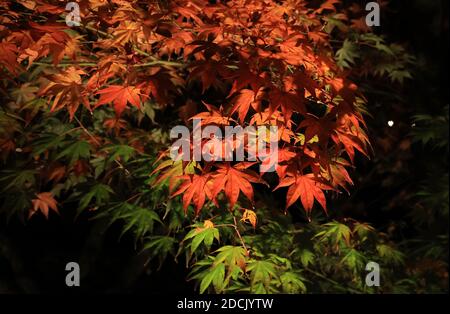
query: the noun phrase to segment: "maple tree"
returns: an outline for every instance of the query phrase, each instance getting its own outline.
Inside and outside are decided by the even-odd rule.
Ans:
[[[38,93],[52,102],[51,110],[68,109],[72,120],[81,102],[90,112],[101,105],[112,104],[117,116],[121,117],[128,103],[138,108],[147,98],[163,106],[173,106],[176,97],[197,83],[202,86],[203,101],[214,102],[220,109],[207,105],[206,110],[193,116],[202,119],[204,125],[223,125],[239,124],[243,126],[280,125],[282,129],[280,138],[284,158],[276,170],[280,181],[279,187],[288,187],[286,206],[291,207],[300,196],[304,209],[308,212],[312,209],[314,197],[326,210],[326,202],[323,192],[351,182],[345,169],[349,164],[338,162],[344,151],[353,163],[355,150],[367,155],[369,141],[364,129],[365,125],[360,108],[365,99],[356,86],[334,60],[334,52],[327,40],[331,35],[323,29],[328,15],[336,13],[336,1],[326,2],[317,8],[310,8],[305,1],[288,1],[281,5],[273,1],[233,1],[212,5],[204,1],[170,2],[166,8],[157,3],[142,7],[140,3],[111,2],[113,3],[81,3],[81,16],[86,22],[105,10],[112,10],[108,16],[100,14],[96,25],[88,23],[79,27],[89,33],[82,35],[62,24],[39,24],[29,20],[30,30],[7,31],[3,44],[7,50],[4,62],[10,66],[12,59],[27,61],[27,69],[42,58],[51,57],[52,65],[61,65],[64,58],[71,60],[74,65],[50,75]],[[213,201],[222,189],[233,207],[242,192],[253,203],[252,184],[263,180],[234,170],[236,168],[215,163],[207,166],[208,170],[186,182],[172,196],[188,191],[183,198],[185,208],[192,202],[199,211],[207,198]],[[101,22],[118,25],[97,33],[102,35],[92,47],[98,50],[94,55],[89,46],[80,45],[80,40],[96,30]],[[61,13],[55,6],[36,0],[35,5],[41,15]],[[183,107],[196,106],[199,111],[203,105],[185,97]],[[92,108],[88,99],[96,95],[101,95]],[[315,186],[302,179],[314,175]],[[121,79],[127,85],[115,85],[109,81]],[[213,100],[205,94],[209,91],[216,93]],[[83,84],[82,77],[89,74],[89,80]],[[201,165],[197,164],[193,172],[200,171]],[[5,26],[12,22],[5,18]],[[210,181],[213,189],[208,194]]]
[[[8,218],[15,213],[32,220],[42,216],[49,220],[54,212],[63,215],[66,206],[76,208],[75,218],[87,215],[123,222],[122,235],[131,233],[144,252],[162,263],[171,254],[175,260],[184,254],[191,269],[189,279],[197,281],[200,292],[302,293],[312,289],[312,281],[323,280],[322,291],[342,291],[332,279],[345,282],[348,292],[376,292],[356,277],[368,260],[388,260],[390,275],[397,272],[405,258],[382,232],[365,223],[347,218],[338,221],[330,217],[339,209],[327,206],[327,198],[336,198],[343,190],[351,194],[356,161],[373,156],[365,119],[368,101],[360,82],[376,78],[400,85],[412,77],[407,69],[415,60],[401,45],[389,43],[363,23],[365,12],[361,6],[337,0],[316,1],[234,0],[225,1],[183,0],[163,1],[79,0],[81,25],[70,27],[65,24],[65,0],[7,0],[0,3],[0,50],[1,90],[9,99],[0,113],[1,156],[8,165],[0,181]],[[277,161],[272,172],[261,172],[259,166],[271,166],[271,159],[258,158],[254,161],[223,161],[228,148],[235,155],[242,146],[247,157],[252,147],[237,137],[204,137],[199,145],[214,157],[210,160],[173,160],[169,157],[170,129],[178,124],[189,126],[194,119],[200,119],[203,127],[277,127]],[[194,156],[195,145],[191,145],[182,154]],[[292,217],[306,218],[309,223],[299,225]],[[385,289],[392,292],[397,283],[392,282]],[[437,272],[442,272],[442,265],[435,265]]]

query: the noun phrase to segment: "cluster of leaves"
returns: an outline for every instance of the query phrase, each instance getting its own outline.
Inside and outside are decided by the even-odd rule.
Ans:
[[[315,8],[302,1],[288,1],[282,5],[274,1],[230,1],[223,3],[210,4],[206,1],[172,1],[165,6],[157,2],[146,4],[139,1],[80,2],[82,26],[72,29],[61,23],[53,23],[61,19],[64,12],[55,3],[43,1],[19,1],[29,12],[25,15],[11,14],[10,3],[2,4],[7,14],[3,18],[2,63],[11,75],[16,75],[25,69],[36,68],[34,72],[41,86],[37,93],[50,103],[52,112],[65,108],[73,120],[81,103],[88,111],[106,104],[112,105],[119,120],[128,104],[138,108],[146,101],[152,101],[163,107],[178,105],[186,118],[199,117],[204,125],[235,125],[248,126],[275,125],[279,127],[280,150],[277,167],[278,187],[288,187],[286,209],[299,199],[307,213],[311,211],[315,199],[326,210],[324,190],[334,190],[352,183],[346,169],[351,164],[342,158],[345,153],[352,163],[356,150],[367,155],[368,140],[361,111],[364,99],[357,87],[339,67],[334,58],[334,52],[329,40],[337,16],[343,15],[336,12],[337,1],[328,1]],[[186,173],[184,163],[179,178],[185,182],[172,196],[186,192],[183,200],[185,208],[192,203],[199,212],[207,198],[215,203],[218,192],[224,191],[232,208],[241,192],[253,203],[253,183],[265,182],[248,170],[249,165],[213,162],[207,165],[195,164],[191,173]],[[197,99],[190,99],[191,89],[197,89]],[[204,103],[208,111],[196,113]],[[339,59],[345,46],[335,56]],[[35,86],[28,84],[25,88],[33,90]],[[45,24],[37,23],[38,19],[45,20]],[[46,68],[46,62],[55,66]]]
[[[87,127],[77,118],[78,123],[71,123],[65,115],[56,116],[41,107],[33,113],[24,108],[25,116],[29,117],[30,121],[4,110],[0,114],[2,122],[1,129],[2,134],[13,134],[15,140],[12,144],[8,138],[2,142],[3,152],[4,161],[8,162],[8,167],[1,172],[1,189],[4,202],[2,208],[10,218],[13,214],[28,218],[39,210],[47,217],[49,209],[58,212],[58,208],[75,204],[78,214],[85,210],[93,211],[113,200],[111,195],[126,196],[130,185],[137,184],[140,177],[148,177],[148,167],[142,168],[145,163],[152,163],[155,159],[144,152],[145,148],[143,143],[156,143],[163,139],[157,134],[147,133],[140,129],[133,128],[131,124],[121,120],[122,127],[118,133],[107,127],[107,122],[118,122],[113,112],[98,111],[88,120],[95,122]],[[54,197],[64,199],[64,204],[56,201]]]
[[[382,279],[386,278],[381,291],[394,292],[402,288],[395,280],[402,277],[392,273],[401,270],[404,261],[403,256],[386,238],[384,234],[376,232],[370,225],[346,219],[342,222],[334,221],[321,224],[316,222],[297,228],[288,221],[273,220],[269,218],[257,234],[245,236],[244,240],[251,248],[248,252],[241,246],[223,246],[195,264],[190,278],[200,280],[200,293],[208,289],[217,293],[228,292],[267,293],[341,292],[364,293],[376,292],[374,288],[366,286],[363,276],[366,264],[370,261],[380,262],[384,265],[389,265]],[[282,240],[283,246],[278,245]]]
[[[191,61],[187,84],[201,83],[202,91],[201,100],[207,110],[190,117],[201,119],[204,127],[211,126],[277,126],[279,146],[275,178],[269,174],[262,178],[263,173],[253,172],[257,165],[271,163],[270,159],[259,159],[254,163],[243,163],[223,162],[225,149],[211,152],[213,162],[198,161],[194,163],[184,163],[178,173],[173,171],[179,164],[163,162],[156,170],[161,171],[161,179],[171,178],[172,198],[184,192],[183,202],[186,209],[192,203],[198,213],[208,200],[216,204],[218,194],[223,191],[231,209],[243,194],[250,203],[254,203],[254,184],[262,183],[275,189],[287,187],[286,210],[299,200],[309,216],[316,200],[326,211],[326,200],[324,191],[335,190],[353,183],[346,169],[354,161],[355,150],[368,155],[368,139],[364,129],[365,124],[361,112],[365,101],[357,87],[339,67],[334,58],[334,51],[329,41],[332,27],[325,31],[325,26],[330,24],[330,16],[336,16],[335,1],[328,1],[315,8],[302,1],[288,1],[281,5],[274,1],[231,1],[221,5],[192,7],[193,13],[200,20],[192,19],[189,26],[193,39],[182,52],[172,51],[171,56]],[[209,147],[230,147],[232,154],[242,147],[246,153],[252,148],[250,144],[235,138],[223,138],[211,137],[203,140],[200,150],[203,151]],[[195,148],[192,144],[187,151],[180,150],[180,154],[192,156]],[[172,30],[172,38],[184,35],[184,29]],[[267,182],[279,182],[276,186]],[[345,154],[350,161],[343,159]]]
[[[363,117],[366,100],[351,78],[360,75],[387,75],[397,83],[410,76],[405,67],[413,60],[398,46],[388,44],[361,24],[362,9],[356,6],[344,8],[340,1],[331,0],[315,5],[301,0],[275,1],[269,0],[193,1],[79,1],[82,25],[70,29],[64,22],[64,1],[19,0],[1,2],[0,7],[0,63],[3,76],[1,90],[7,100],[0,113],[1,156],[6,167],[0,174],[1,210],[11,217],[15,215],[36,219],[39,211],[46,217],[65,211],[123,223],[123,234],[132,233],[138,247],[162,264],[167,257],[184,257],[201,292],[303,293],[308,292],[388,292],[414,289],[416,283],[400,281],[406,276],[402,270],[403,256],[384,233],[378,232],[369,225],[349,219],[326,220],[321,213],[311,212],[316,201],[326,211],[326,194],[353,185],[348,170],[355,160],[355,150],[367,156],[370,148]],[[167,149],[169,127],[200,117],[204,126],[277,126],[279,130],[279,162],[274,173],[259,173],[256,167],[264,162],[174,162],[158,152]],[[363,273],[366,261],[376,261],[386,268],[383,287],[378,290],[365,286]],[[287,209],[300,202],[311,223],[297,223]],[[286,188],[285,202],[281,205],[265,199],[269,187],[276,190]]]

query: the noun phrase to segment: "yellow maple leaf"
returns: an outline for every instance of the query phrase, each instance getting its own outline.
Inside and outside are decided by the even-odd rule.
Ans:
[[[257,216],[255,212],[251,210],[247,209],[244,209],[244,211],[243,215],[241,219],[241,221],[245,222],[249,222],[255,229],[257,221]]]

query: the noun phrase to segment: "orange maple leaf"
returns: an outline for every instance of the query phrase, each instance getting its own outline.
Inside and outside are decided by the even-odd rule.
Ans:
[[[326,199],[323,190],[331,190],[332,188],[327,186],[316,179],[313,174],[303,175],[289,176],[281,180],[280,184],[275,188],[275,190],[281,187],[285,187],[290,186],[287,193],[286,204],[286,209],[293,205],[297,201],[299,197],[306,212],[309,213],[313,206],[315,200],[317,200],[324,210],[327,211],[326,206]]]
[[[43,193],[36,194],[37,198],[32,200],[32,202],[33,208],[30,210],[28,219],[29,218],[35,214],[38,210],[47,218],[49,213],[49,208],[59,214],[57,206],[57,203],[53,196],[51,192],[41,192]]]
[[[263,93],[260,89],[256,94],[253,90],[247,89],[242,89],[239,94],[236,98],[231,114],[237,111],[239,115],[239,121],[243,124],[246,116],[251,106],[256,111],[258,111]]]
[[[69,67],[68,69],[60,73],[50,76],[50,83],[39,92],[39,95],[49,95],[49,101],[53,100],[51,111],[56,111],[67,107],[71,119],[73,118],[81,102],[89,110],[91,110],[86,91],[83,86],[82,81],[82,75],[86,74],[85,72],[74,67]]]
[[[137,87],[131,86],[112,85],[108,87],[97,92],[97,94],[101,95],[99,100],[95,107],[112,102],[114,106],[117,116],[120,116],[126,107],[128,102],[140,109],[140,100],[141,89]]]

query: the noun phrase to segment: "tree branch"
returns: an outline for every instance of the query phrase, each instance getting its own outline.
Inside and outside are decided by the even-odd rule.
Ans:
[[[246,256],[247,255],[249,254],[249,250],[247,248],[247,246],[246,246],[244,241],[238,229],[237,224],[236,217],[233,216],[234,224],[235,225],[233,225],[238,236],[240,240],[242,245],[246,252]]]
[[[101,144],[87,129],[82,123],[75,115],[74,117],[75,119],[79,125],[86,134],[92,138],[97,145],[101,145]],[[124,166],[121,162],[116,159],[114,159],[114,160],[119,167],[120,168],[124,170],[127,176],[128,176],[131,174]]]

